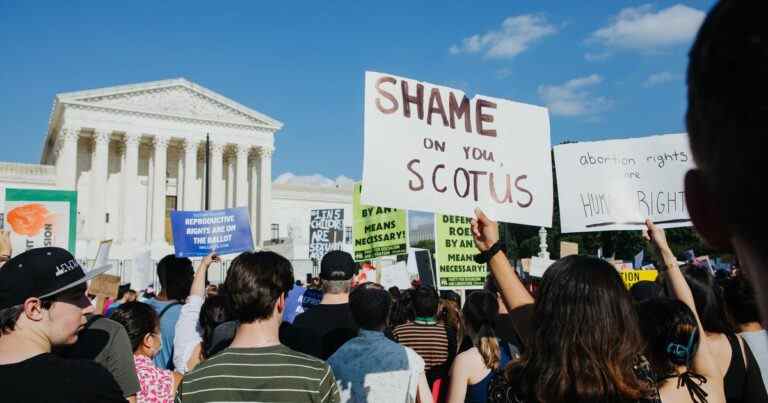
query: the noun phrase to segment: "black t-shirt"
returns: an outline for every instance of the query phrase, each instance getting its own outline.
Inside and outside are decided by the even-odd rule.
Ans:
[[[357,336],[358,328],[353,319],[348,302],[343,304],[320,304],[297,316],[294,321],[292,330],[301,334],[296,337],[295,347],[298,351],[312,355],[326,361],[336,350],[349,340]]]
[[[44,353],[14,364],[0,365],[0,390],[2,390],[2,401],[15,402],[125,402],[121,389],[112,376],[106,369],[91,361],[76,359],[64,359],[49,353]]]

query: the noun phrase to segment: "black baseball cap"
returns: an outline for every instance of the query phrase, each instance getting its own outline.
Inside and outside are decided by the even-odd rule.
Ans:
[[[350,254],[346,252],[338,250],[328,252],[321,260],[320,278],[327,280],[349,280],[354,276],[356,269],[356,264]]]
[[[55,247],[42,247],[28,250],[10,259],[0,270],[0,310],[22,304],[29,298],[33,297],[42,298],[50,297],[81,284],[110,269],[112,265],[106,265],[95,268],[86,273],[71,253],[64,249]]]

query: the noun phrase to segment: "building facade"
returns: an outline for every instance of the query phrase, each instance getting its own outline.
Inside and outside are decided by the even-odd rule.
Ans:
[[[149,249],[154,258],[172,252],[170,212],[174,210],[205,210],[205,186],[210,175],[209,208],[214,209],[246,207],[250,213],[253,238],[257,248],[275,249],[292,259],[306,258],[308,249],[307,241],[310,210],[317,208],[345,208],[345,225],[351,227],[352,188],[317,188],[272,184],[272,161],[275,150],[273,137],[283,127],[282,123],[185,79],[161,81],[60,94],[55,97],[40,164],[0,163],[0,186],[72,190],[78,191],[77,222],[77,256],[92,259],[101,240],[113,239],[112,257],[129,260],[137,251]],[[210,143],[210,173],[205,164],[206,138]]]

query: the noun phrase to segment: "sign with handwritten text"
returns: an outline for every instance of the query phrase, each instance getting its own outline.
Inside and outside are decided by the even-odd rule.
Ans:
[[[331,250],[340,250],[343,248],[344,224],[344,209],[319,209],[310,211],[309,258],[314,259],[320,262],[324,255]]]
[[[248,209],[244,207],[230,209],[205,211],[171,211],[171,220],[175,253],[176,257],[194,257],[205,256],[214,251],[221,255],[253,250],[253,244],[249,219]]]
[[[691,226],[684,195],[684,175],[694,166],[686,134],[671,134],[639,138],[565,144],[554,147],[561,227],[563,233],[615,230],[637,230],[642,228],[646,218],[650,218],[663,228]]]
[[[551,226],[553,196],[548,112],[547,108],[478,95],[470,99],[460,90],[382,73],[365,72],[364,157],[362,203],[370,205],[469,216],[473,216],[475,207],[480,207],[491,217],[500,221],[540,226]]]

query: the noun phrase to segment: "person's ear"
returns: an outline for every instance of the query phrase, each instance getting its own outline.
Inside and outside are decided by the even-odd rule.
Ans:
[[[29,298],[25,300],[23,305],[24,311],[24,315],[29,319],[33,321],[41,321],[43,318],[43,312],[42,301],[38,298]]]
[[[147,351],[154,351],[155,346],[154,345],[154,337],[152,333],[148,333],[147,332],[141,341],[141,347],[142,347]]]
[[[281,293],[276,303],[276,308],[278,313],[282,314],[284,312],[285,308],[285,301],[286,293]]]
[[[710,191],[706,183],[702,171],[698,169],[690,169],[685,176],[685,189],[686,203],[692,221],[696,230],[708,245],[721,251],[730,251],[732,247],[730,240],[731,236],[730,229],[725,223],[723,212],[717,196]]]

